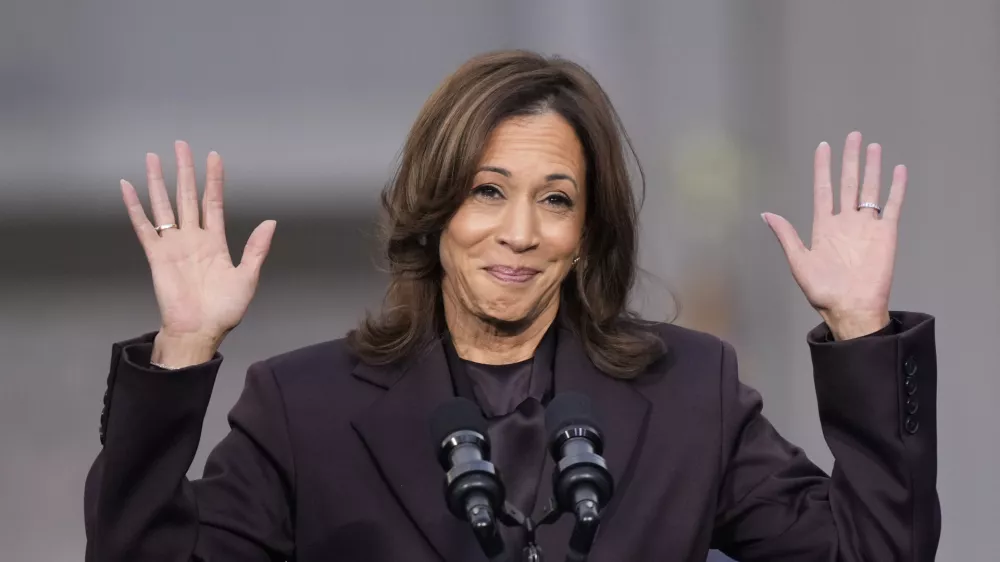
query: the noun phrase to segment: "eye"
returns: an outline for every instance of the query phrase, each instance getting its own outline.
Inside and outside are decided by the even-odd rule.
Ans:
[[[502,198],[502,193],[499,188],[499,187],[493,184],[482,184],[474,188],[472,192],[474,196],[481,197],[487,199],[497,199]]]
[[[547,204],[565,208],[568,209],[573,207],[573,201],[566,195],[559,193],[554,193],[545,197],[544,202]]]

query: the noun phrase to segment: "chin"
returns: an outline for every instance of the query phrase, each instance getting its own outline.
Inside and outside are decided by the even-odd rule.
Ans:
[[[527,310],[523,310],[518,307],[484,307],[481,312],[485,318],[499,322],[512,323],[519,323],[528,319],[530,315]]]
[[[482,319],[494,324],[515,326],[527,323],[533,318],[533,307],[522,302],[519,300],[513,302],[507,301],[499,301],[487,302],[478,307],[480,311],[480,315]]]
[[[534,321],[546,307],[544,300],[545,291],[541,291],[539,286],[526,286],[508,287],[498,286],[491,280],[484,283],[471,286],[472,291],[468,293],[470,308],[480,319],[505,330],[516,330]]]

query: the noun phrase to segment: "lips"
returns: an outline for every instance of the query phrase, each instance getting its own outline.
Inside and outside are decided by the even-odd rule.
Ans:
[[[525,268],[521,267],[517,268],[497,265],[498,266],[490,266],[484,269],[495,278],[503,282],[512,283],[523,283],[530,280],[540,273],[540,271],[532,268]]]

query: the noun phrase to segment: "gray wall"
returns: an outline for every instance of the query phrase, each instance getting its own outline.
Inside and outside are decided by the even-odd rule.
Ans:
[[[808,237],[811,209],[811,151],[820,140],[830,140],[837,156],[844,136],[855,127],[883,145],[887,164],[907,163],[911,180],[902,228],[892,306],[931,312],[938,317],[940,384],[940,488],[944,519],[940,560],[993,560],[1000,451],[995,405],[1000,389],[993,349],[1000,338],[1000,189],[1000,5],[994,0],[685,2],[531,1],[320,2],[96,0],[9,0],[0,7],[0,352],[6,367],[0,385],[0,541],[10,560],[79,561],[83,549],[82,484],[97,447],[97,426],[111,342],[156,328],[157,317],[145,263],[119,203],[118,177],[142,181],[142,154],[150,149],[166,156],[174,137],[190,140],[199,156],[216,149],[227,159],[230,245],[238,249],[259,220],[278,218],[275,244],[249,315],[222,348],[226,356],[192,475],[199,473],[206,452],[226,431],[224,415],[238,395],[248,363],[285,350],[340,335],[369,307],[377,306],[384,279],[372,269],[374,201],[417,109],[436,84],[463,59],[485,49],[518,46],[567,55],[590,66],[616,102],[647,169],[648,189],[643,215],[643,279],[636,303],[651,318],[671,311],[665,287],[673,287],[685,309],[679,322],[717,332],[737,344],[744,378],[763,392],[767,416],[826,469],[833,461],[820,433],[804,332],[818,321],[789,275],[778,246],[757,215],[766,210],[784,214]]]

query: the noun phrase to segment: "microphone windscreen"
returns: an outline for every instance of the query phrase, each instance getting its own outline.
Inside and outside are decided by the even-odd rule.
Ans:
[[[468,399],[457,397],[444,403],[433,412],[430,422],[431,431],[435,447],[439,447],[450,434],[461,430],[471,430],[480,433],[483,437],[488,439],[488,424],[479,407]]]
[[[603,433],[597,420],[591,401],[587,395],[578,392],[568,391],[556,395],[546,407],[545,420],[546,431],[551,442],[555,435],[568,426],[577,424],[589,426],[601,433]]]

